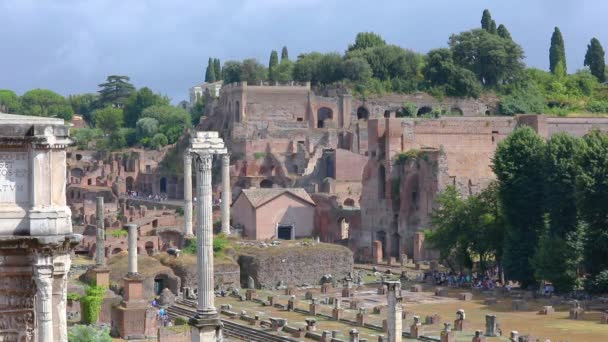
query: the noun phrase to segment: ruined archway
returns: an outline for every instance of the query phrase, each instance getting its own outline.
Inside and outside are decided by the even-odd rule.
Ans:
[[[274,184],[275,183],[271,180],[269,179],[265,179],[260,182],[260,188],[272,188]]]
[[[148,256],[152,256],[154,253],[154,243],[150,241],[149,241],[145,243],[145,246],[146,252]]]
[[[126,190],[130,192],[130,191],[134,191],[134,178],[130,176],[126,178]]]
[[[327,126],[327,122],[333,120],[333,110],[327,107],[322,107],[318,109],[317,114],[317,128],[323,128]]]
[[[398,233],[394,233],[391,238],[391,257],[399,258],[400,254],[401,238],[399,234]]]
[[[118,254],[122,252],[122,249],[120,248],[114,248],[112,251],[112,255]]]
[[[234,114],[235,122],[237,122],[237,123],[241,121],[240,114],[240,105],[239,101],[236,101],[234,110],[235,110]]]
[[[162,193],[166,193],[167,191],[167,179],[165,177],[161,177],[160,182],[160,192]]]
[[[348,198],[344,200],[343,204],[344,206],[353,207],[355,206],[355,201],[353,199],[349,198]]]
[[[433,109],[431,107],[427,106],[424,106],[419,109],[418,108],[417,115],[419,117],[431,113]]]
[[[450,115],[457,116],[463,116],[464,114],[462,109],[458,107],[452,107],[450,110]]]
[[[340,239],[344,240],[345,239],[349,239],[350,233],[349,231],[350,227],[349,222],[345,219],[347,218],[340,218],[338,221],[340,229]]]
[[[378,198],[381,199],[385,198],[386,194],[386,171],[384,165],[380,165],[379,169],[378,170]]]
[[[360,106],[357,110],[357,119],[360,120],[368,120],[369,118],[369,113],[368,109],[363,106]]]

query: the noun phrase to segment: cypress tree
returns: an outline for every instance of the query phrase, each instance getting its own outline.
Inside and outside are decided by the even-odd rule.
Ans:
[[[493,20],[491,20],[490,27],[488,31],[489,33],[493,34],[497,34],[497,26],[495,21]]]
[[[488,9],[484,9],[481,21],[481,28],[489,32],[491,28],[492,22],[493,21],[490,13]]]
[[[283,62],[285,60],[289,60],[288,51],[286,46],[283,46],[281,54],[281,62]]]
[[[511,34],[503,24],[500,24],[497,29],[497,34],[501,37],[505,39],[512,40]]]
[[[215,73],[214,64],[212,58],[209,58],[205,76],[205,82],[210,83],[215,82],[216,78],[215,77]]]
[[[551,38],[550,55],[550,70],[554,75],[561,76],[565,76],[567,72],[566,62],[565,47],[564,41],[561,32],[558,27],[555,27],[554,31]]]
[[[215,59],[214,60],[214,70],[216,82],[222,79],[221,74],[221,66],[219,58]]]
[[[270,81],[276,81],[276,67],[278,64],[278,54],[276,50],[272,50],[269,61],[268,73]]]
[[[591,72],[600,82],[604,82],[606,80],[605,71],[605,52],[599,40],[595,38],[592,38],[590,43],[587,47],[587,50],[584,61],[584,65],[589,67]]]

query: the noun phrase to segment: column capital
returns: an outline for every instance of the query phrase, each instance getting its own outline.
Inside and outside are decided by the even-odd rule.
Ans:
[[[183,156],[185,162],[191,163],[192,159],[192,153],[191,149],[186,149]]]
[[[196,153],[198,157],[197,159],[198,163],[198,167],[199,171],[210,171],[212,167],[212,165],[213,155],[209,153]]]
[[[222,163],[225,165],[229,165],[230,161],[231,154],[230,153],[226,153],[221,155],[222,157]]]

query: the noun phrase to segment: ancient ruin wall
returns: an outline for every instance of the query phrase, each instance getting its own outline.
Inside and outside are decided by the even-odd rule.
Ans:
[[[246,286],[248,277],[253,277],[257,287],[272,288],[282,282],[287,285],[319,284],[321,277],[330,273],[335,279],[343,279],[353,268],[353,253],[345,247],[320,243],[308,246],[298,246],[286,247],[280,246],[263,248],[249,247],[240,249],[238,261],[241,268],[241,286]]]

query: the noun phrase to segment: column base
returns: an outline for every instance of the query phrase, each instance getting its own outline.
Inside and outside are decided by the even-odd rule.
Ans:
[[[195,317],[190,318],[189,323],[192,326],[191,331],[192,338],[192,342],[218,342],[222,341],[222,330],[223,326],[217,313],[213,314],[205,314],[197,313]]]
[[[108,267],[102,266],[95,266],[92,270],[93,275],[93,279],[95,283],[95,285],[104,287],[109,288],[110,284],[110,280],[109,276],[110,270]]]

